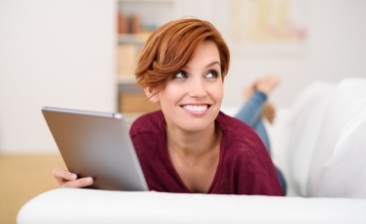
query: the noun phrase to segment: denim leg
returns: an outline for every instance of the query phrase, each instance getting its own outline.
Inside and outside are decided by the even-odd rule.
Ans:
[[[267,99],[267,97],[265,93],[258,91],[256,91],[245,103],[241,108],[235,117],[244,122],[253,128],[257,133],[262,140],[266,147],[269,152],[270,152],[270,144],[267,132],[262,121],[262,110],[265,103]]]
[[[267,99],[267,97],[265,93],[258,91],[256,91],[245,103],[241,108],[238,113],[235,117],[241,120],[246,123],[250,126],[252,127],[258,123],[261,120],[262,112],[263,107]]]
[[[278,175],[279,179],[282,189],[284,195],[286,195],[287,191],[287,183],[283,174],[281,170],[276,166],[275,167],[276,171]]]

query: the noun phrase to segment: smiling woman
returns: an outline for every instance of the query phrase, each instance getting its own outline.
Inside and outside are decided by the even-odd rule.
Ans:
[[[134,123],[131,129],[131,133],[151,190],[174,192],[195,192],[237,194],[258,194],[281,195],[281,191],[270,159],[267,155],[261,142],[249,127],[244,124],[220,112],[223,95],[223,82],[229,68],[230,56],[229,50],[220,34],[209,22],[196,19],[183,19],[168,23],[156,31],[148,40],[139,58],[136,74],[138,82],[145,90],[146,94],[152,102],[159,103],[162,110],[154,113],[143,116]]]
[[[165,192],[231,194],[282,195],[281,187],[274,166],[264,145],[253,129],[240,120],[226,115],[220,111],[223,95],[223,82],[229,68],[230,56],[229,49],[220,34],[211,23],[197,19],[181,19],[165,24],[154,32],[147,41],[140,55],[137,65],[136,78],[148,97],[152,102],[160,104],[161,110],[143,115],[132,124],[130,134],[148,185],[150,190]],[[77,179],[73,174],[67,172],[55,172],[56,178],[61,179],[65,186],[83,187],[93,183],[85,182],[85,178]]]

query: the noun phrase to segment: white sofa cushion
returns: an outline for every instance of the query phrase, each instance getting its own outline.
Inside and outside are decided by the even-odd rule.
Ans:
[[[345,79],[337,85],[335,90],[330,99],[326,109],[324,118],[321,122],[319,136],[316,146],[315,152],[312,156],[310,165],[306,196],[312,197],[316,196],[329,197],[345,197],[366,198],[366,79],[359,78]]]
[[[277,129],[282,134],[287,133],[286,139],[287,143],[285,154],[282,156],[286,166],[285,171],[289,188],[289,195],[293,195],[306,196],[308,191],[307,186],[310,167],[314,153],[317,153],[318,148],[317,144],[325,114],[328,102],[334,91],[334,85],[321,82],[317,82],[306,88],[296,99],[286,114],[287,118],[281,117],[279,121],[286,123],[279,127],[287,131]]]
[[[228,223],[233,224],[238,223],[270,223],[274,224],[297,223],[321,224],[328,223],[366,223],[366,200],[354,199],[341,199],[319,198],[279,197],[231,195],[182,194],[165,193],[153,192],[130,192],[76,189],[56,189],[44,193],[34,198],[24,205],[18,214],[17,224],[69,223],[86,224],[101,223],[119,223],[140,224],[147,223],[152,224],[173,223]]]

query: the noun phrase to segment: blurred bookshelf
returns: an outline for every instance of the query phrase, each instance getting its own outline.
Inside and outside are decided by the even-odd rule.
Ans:
[[[146,97],[142,89],[136,85],[136,80],[134,74],[136,67],[136,63],[138,55],[149,36],[156,28],[177,17],[181,0],[117,0],[117,11],[116,15],[117,23],[117,41],[116,45],[117,50],[116,55],[116,78],[118,86],[118,98],[117,107],[119,112],[126,113],[142,113],[158,109],[159,106],[150,102]]]

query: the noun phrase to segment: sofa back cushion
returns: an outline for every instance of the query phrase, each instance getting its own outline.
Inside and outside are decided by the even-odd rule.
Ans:
[[[322,127],[326,109],[331,95],[334,92],[335,86],[324,82],[317,82],[309,86],[298,96],[289,110],[286,129],[288,130],[288,143],[286,153],[287,180],[290,187],[290,195],[306,196],[308,191],[308,187],[307,185],[311,161],[314,155],[317,151],[318,138]]]
[[[317,132],[319,133],[311,160],[308,172],[308,179],[304,196],[315,197],[347,197],[366,198],[366,79],[358,78],[342,80],[336,87],[329,98],[323,119],[320,123],[320,128]]]

